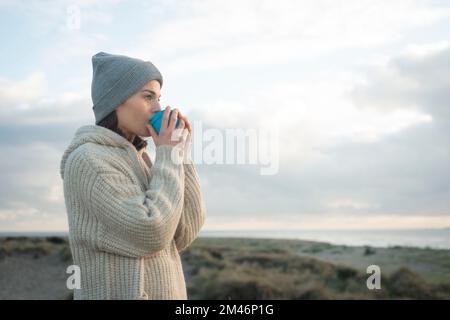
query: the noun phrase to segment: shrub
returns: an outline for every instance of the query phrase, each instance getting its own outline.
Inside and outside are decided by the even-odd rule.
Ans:
[[[368,255],[372,255],[376,253],[376,250],[373,248],[369,246],[366,246],[364,250],[364,255],[366,256]]]
[[[408,269],[409,268],[402,267],[390,276],[386,284],[389,290],[390,295],[395,298],[416,299],[435,299],[435,295],[430,285],[424,281],[424,279],[417,274]]]

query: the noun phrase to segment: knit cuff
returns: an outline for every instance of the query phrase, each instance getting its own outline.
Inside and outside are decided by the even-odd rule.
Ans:
[[[168,161],[175,165],[181,165],[183,161],[183,153],[181,149],[179,147],[170,145],[167,145],[163,144],[165,145],[160,145],[156,147],[156,152],[155,165],[157,161],[162,161],[166,163]]]
[[[193,165],[194,163],[192,158],[191,153],[189,150],[185,150],[184,152],[183,159],[183,164],[188,164]]]

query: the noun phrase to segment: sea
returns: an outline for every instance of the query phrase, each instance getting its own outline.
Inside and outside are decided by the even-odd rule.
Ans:
[[[402,246],[439,249],[450,249],[450,228],[444,229],[425,229],[393,230],[243,230],[235,231],[229,230],[201,231],[199,236],[212,237],[229,237],[252,238],[287,239],[295,239],[325,242],[337,245],[385,247]]]

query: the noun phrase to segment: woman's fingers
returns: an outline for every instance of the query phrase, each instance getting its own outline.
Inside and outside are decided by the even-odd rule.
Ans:
[[[189,135],[189,131],[187,129],[183,129],[182,139],[185,143],[187,140]]]
[[[192,129],[188,119],[186,117],[186,128],[188,129],[189,133],[192,133]]]
[[[170,122],[169,126],[171,129],[175,129],[177,120],[178,120],[178,109],[175,108],[172,113],[170,118]]]
[[[179,118],[184,120],[185,126],[185,128],[187,128],[190,134],[192,131],[191,126],[187,117],[181,114],[181,112],[178,113]]]
[[[175,107],[172,111],[168,105],[163,113],[163,117],[161,125],[161,130],[159,135],[155,132],[154,128],[147,128],[152,137],[156,138],[155,144],[159,145],[162,144],[178,145],[180,143],[185,146],[187,142],[191,141],[191,134],[192,130],[189,122],[187,118]],[[177,126],[177,121],[179,122]]]
[[[168,127],[168,123],[170,112],[170,108],[171,107],[167,106],[163,114],[161,126],[161,130],[162,128],[166,128]]]

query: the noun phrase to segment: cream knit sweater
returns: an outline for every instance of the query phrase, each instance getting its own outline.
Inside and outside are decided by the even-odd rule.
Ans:
[[[204,223],[206,213],[197,172],[192,161],[181,163],[184,150],[179,147],[161,145],[156,147],[155,164],[152,163],[144,148],[138,152],[128,140],[108,129],[95,125],[87,125],[78,129],[72,141],[62,157],[60,171],[63,180],[65,201],[69,224],[69,238],[74,264],[81,268],[81,289],[74,289],[74,299],[187,299],[186,285],[179,253],[193,242]],[[178,163],[172,161],[171,154],[173,147],[183,151],[178,156]]]

